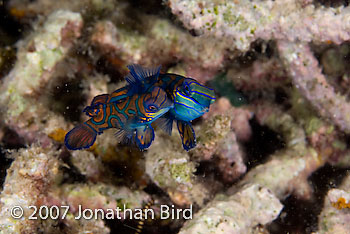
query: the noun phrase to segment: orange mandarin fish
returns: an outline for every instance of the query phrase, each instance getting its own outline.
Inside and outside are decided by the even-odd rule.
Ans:
[[[85,108],[84,112],[91,118],[82,124],[80,124],[67,133],[65,137],[65,144],[68,149],[73,150],[88,148],[94,144],[97,135],[102,134],[104,130],[111,128],[118,128],[117,136],[119,140],[128,142],[133,141],[142,150],[148,148],[154,139],[155,135],[151,123],[167,112],[174,106],[173,102],[168,98],[166,92],[161,88],[157,87],[153,87],[150,91],[140,94],[131,95],[117,101],[111,101],[115,95],[104,94],[97,96],[92,100],[91,105]]]

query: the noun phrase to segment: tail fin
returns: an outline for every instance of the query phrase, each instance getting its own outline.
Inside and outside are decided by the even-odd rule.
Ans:
[[[65,137],[65,144],[68,149],[73,150],[77,150],[85,148],[90,148],[88,147],[92,146],[96,139],[97,133],[93,129],[88,126],[84,124],[80,124],[67,133]]]

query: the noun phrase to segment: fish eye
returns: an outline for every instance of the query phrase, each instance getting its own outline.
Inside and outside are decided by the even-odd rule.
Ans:
[[[154,112],[158,110],[158,109],[159,108],[154,105],[150,105],[148,106],[148,110],[149,110]]]
[[[189,85],[185,84],[184,87],[184,91],[186,95],[191,95],[191,89],[190,91]]]

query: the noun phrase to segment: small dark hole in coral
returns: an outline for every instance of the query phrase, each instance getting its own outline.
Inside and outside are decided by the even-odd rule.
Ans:
[[[279,218],[274,222],[268,226],[268,229],[271,234],[284,233],[311,233],[310,223],[314,223],[316,217],[311,213],[312,203],[309,201],[298,200],[295,196],[290,196],[282,202],[285,208],[281,211]]]
[[[7,172],[6,170],[9,168],[13,160],[14,159],[7,158],[2,147],[0,145],[0,182],[1,188],[3,187],[3,183],[4,183]]]
[[[203,33],[198,30],[194,29],[190,29],[192,30],[189,30],[189,32],[192,36],[196,37],[202,35]]]
[[[86,177],[80,173],[80,171],[72,164],[71,160],[71,156],[67,150],[65,150],[61,153],[60,157],[64,163],[68,165],[70,167],[61,167],[60,170],[62,170],[63,174],[63,179],[61,183],[63,184],[68,183],[68,184],[75,183],[82,183],[86,182]]]
[[[257,42],[253,43],[251,47],[252,47],[252,51],[253,51],[256,53],[255,56],[265,56],[268,58],[272,58],[276,53],[275,49],[276,47],[275,42],[271,41],[265,42],[267,41],[258,40]]]
[[[250,169],[258,164],[262,163],[266,160],[267,156],[284,147],[285,145],[283,139],[280,135],[269,128],[265,126],[261,126],[254,117],[250,122],[252,129],[253,134],[251,138],[248,142],[244,144],[247,154],[247,168]]]
[[[3,138],[2,144],[4,148],[9,149],[16,149],[25,148],[25,140],[21,137],[14,131],[9,128],[6,128],[2,131],[4,131],[4,136],[7,136]]]
[[[214,164],[212,162],[208,161],[201,161],[197,167],[195,173],[194,173],[195,175],[205,177],[210,174],[218,175],[219,173],[216,169]]]
[[[154,195],[165,197],[169,198],[168,197],[168,194],[161,189],[155,184],[151,182],[152,183],[147,184],[147,187],[145,188],[144,189],[145,192],[149,194]]]
[[[102,56],[96,63],[96,70],[100,73],[104,74],[105,75],[109,75],[111,82],[116,82],[123,81],[124,79],[124,75],[120,73],[120,67],[124,67],[124,63],[118,58],[113,56],[108,57]]]
[[[163,1],[155,0],[133,0],[128,2],[130,2],[130,10],[134,12],[130,15],[134,15],[134,13],[135,8],[136,8],[147,14],[155,15],[164,14],[164,12],[166,9],[166,8],[163,3]]]
[[[287,94],[283,88],[276,88],[275,91],[275,99],[276,103],[282,105],[282,104],[286,104],[288,102],[289,98]]]
[[[334,7],[347,6],[349,5],[349,1],[347,0],[315,0],[315,2],[325,6],[328,7]]]

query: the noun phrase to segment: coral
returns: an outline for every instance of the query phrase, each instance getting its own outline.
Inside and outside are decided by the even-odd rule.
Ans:
[[[329,190],[324,202],[324,207],[319,217],[319,233],[347,233],[350,227],[349,221],[350,217],[349,209],[350,187],[350,178],[348,174],[344,179],[343,184],[337,189],[333,189]]]
[[[138,208],[142,208],[143,204],[146,204],[150,199],[148,195],[142,191],[132,191],[125,187],[118,187],[101,183],[97,184],[68,184],[51,191],[47,199],[48,203],[59,205],[69,205],[70,207],[69,213],[76,214],[78,213],[79,205],[83,208],[96,209],[101,209],[105,210],[110,209],[116,209],[118,206],[122,211],[126,208],[133,209]],[[123,216],[123,212],[120,212],[120,218],[124,219],[127,218]]]
[[[40,206],[45,198],[50,188],[54,185],[59,182],[62,175],[59,169],[61,162],[57,159],[58,151],[45,149],[44,151],[41,147],[33,146],[31,148],[12,153],[11,157],[16,158],[7,171],[7,176],[0,197],[0,209],[1,213],[0,224],[0,233],[35,233],[42,228],[39,220],[29,220],[28,217],[32,214],[33,210],[28,206]],[[15,219],[10,216],[10,210],[15,206],[20,206],[24,209],[24,219]]]
[[[127,28],[118,28],[110,21],[102,21],[96,23],[91,39],[92,45],[98,48],[100,54],[108,56],[112,60],[115,65],[124,67],[127,63],[136,63],[148,66],[153,66],[156,64],[168,64],[177,61],[181,61],[187,66],[183,66],[186,76],[195,77],[201,82],[208,80],[221,66],[224,56],[225,48],[214,39],[208,39],[205,43],[199,38],[195,38],[170,24],[168,20],[147,17],[142,21],[143,27],[148,29],[144,35],[136,31],[131,31]]]
[[[350,39],[350,25],[343,23],[349,21],[348,7],[329,8],[321,7],[316,7],[312,4],[303,4],[299,1],[292,0],[282,1],[248,1],[240,0],[231,2],[225,1],[210,1],[192,0],[188,1],[182,0],[169,0],[169,5],[173,13],[178,16],[187,28],[198,30],[205,34],[209,34],[227,41],[226,43],[230,43],[230,47],[236,48],[241,51],[247,51],[251,43],[260,38],[267,40],[273,39],[282,40],[308,42],[312,41],[317,43],[331,41],[338,44]]]
[[[103,165],[100,157],[96,157],[92,152],[84,151],[73,151],[71,155],[71,161],[74,166],[79,170],[80,174],[84,175],[87,179],[94,182],[101,181],[102,181],[108,178],[105,174],[107,172],[112,173]]]
[[[328,42],[339,44],[350,39],[349,25],[343,23],[349,20],[348,7],[331,8],[317,7],[311,3],[305,5],[293,0],[283,1],[262,1],[236,1],[231,3],[210,1],[205,3],[198,0],[187,1],[177,0],[170,0],[169,3],[172,10],[184,23],[189,29],[196,29],[234,43],[233,47],[245,52],[252,42],[259,38],[267,40],[276,39],[281,58],[285,61],[285,66],[288,70],[295,85],[300,91],[322,115],[330,119],[344,131],[348,132],[350,118],[348,114],[349,105],[345,97],[338,95],[332,87],[328,85],[325,78],[322,74],[317,62],[306,43],[311,41],[315,43]]]
[[[281,57],[285,62],[295,85],[307,100],[318,110],[319,114],[327,118],[328,118],[342,130],[346,132],[350,132],[350,115],[348,114],[350,109],[350,104],[346,101],[346,97],[340,95],[335,92],[333,87],[328,84],[326,79],[318,65],[316,58],[313,55],[308,45],[300,43],[293,44],[283,41],[279,41],[278,46]]]
[[[249,171],[239,183],[242,185],[250,183],[255,183],[267,188],[280,199],[284,199],[292,193],[302,199],[310,199],[312,196],[312,190],[307,180],[311,173],[312,173],[319,168],[324,165],[324,163],[314,149],[310,148],[306,148],[302,150],[290,150],[280,151],[270,156],[269,160],[263,164],[261,164]],[[230,191],[235,191],[237,187],[232,187]]]
[[[101,220],[87,220],[74,218],[80,204],[83,208],[96,209],[114,209],[119,206],[122,211],[125,208],[135,209],[140,208],[150,199],[148,195],[141,191],[132,191],[125,187],[118,187],[102,183],[94,184],[67,184],[61,185],[63,177],[60,167],[64,165],[58,158],[60,151],[46,149],[36,146],[10,154],[15,160],[7,171],[7,175],[3,190],[0,197],[1,206],[0,233],[35,233],[39,230],[44,233],[48,233],[55,221],[50,219],[41,222],[40,220],[29,220],[28,217],[34,210],[28,206],[34,205],[38,207],[42,205],[50,207],[54,205],[58,206],[69,205],[70,208],[66,218],[61,220],[67,225],[78,232],[82,230],[94,230],[99,233],[109,233],[109,229],[104,224]],[[10,216],[10,209],[16,205],[20,205],[24,210],[24,219],[15,219]],[[125,219],[122,212],[120,217]]]
[[[154,183],[168,193],[174,203],[180,205],[189,205],[195,202],[200,205],[202,205],[205,198],[209,195],[204,186],[197,182],[194,174],[195,170],[195,163],[191,161],[189,156],[181,147],[180,137],[177,133],[170,137],[163,135],[158,132],[157,135],[159,140],[155,141],[145,155],[146,159],[145,166],[145,171]]]
[[[265,225],[275,219],[283,208],[282,204],[279,201],[268,189],[257,184],[251,184],[242,188],[236,193],[230,196],[224,195],[217,195],[214,199],[198,212],[195,215],[192,220],[187,221],[178,234],[197,233],[250,233],[258,225]]]
[[[43,102],[39,101],[44,89],[51,80],[59,63],[63,60],[68,53],[77,37],[79,37],[83,24],[80,14],[66,11],[57,11],[48,17],[44,25],[30,35],[18,45],[17,61],[13,69],[4,79],[4,84],[1,89],[0,103],[1,101],[4,111],[3,118],[6,123],[29,143],[39,140],[43,146],[47,145],[51,142],[46,134],[53,134],[60,128],[68,129],[68,125],[54,113],[43,107]]]
[[[246,92],[244,93],[260,91],[270,92],[277,87],[283,87],[283,85],[287,84],[289,80],[285,69],[278,58],[272,58],[270,59],[262,58],[253,62],[252,65],[244,69],[240,66],[230,68],[227,73],[227,79],[232,81],[237,89]]]
[[[317,231],[321,233],[347,233],[349,229],[349,175],[340,186],[332,181],[345,176],[338,173],[350,168],[349,133],[349,54],[349,7],[342,1],[285,0],[279,1],[170,0],[166,1],[85,0],[76,2],[39,0],[33,1],[8,0],[1,9],[0,40],[0,102],[1,110],[0,133],[0,172],[4,185],[0,195],[0,233],[107,233],[122,232],[119,225],[136,224],[127,217],[115,221],[74,219],[80,207],[106,210],[110,208],[141,208],[150,200],[156,200],[153,207],[159,216],[159,204],[173,204],[177,207],[187,208],[193,204],[194,220],[159,220],[147,222],[143,230],[148,233],[250,233]],[[162,65],[162,71],[192,77],[215,90],[217,99],[208,113],[192,122],[197,136],[197,147],[187,152],[182,149],[180,137],[174,124],[173,135],[169,136],[157,129],[155,141],[148,150],[143,151],[118,143],[112,130],[97,138],[96,143],[89,150],[71,151],[65,149],[63,143],[65,134],[74,124],[88,118],[81,111],[97,95],[111,92],[125,85],[126,65],[131,63],[152,66]],[[70,211],[64,220],[44,220],[12,219],[8,213],[12,206],[23,205],[26,218],[29,213],[28,205],[69,205]],[[305,216],[297,213],[301,205]],[[279,215],[282,208],[281,202],[285,205],[284,212]],[[139,2],[148,7],[138,7]]]
[[[291,99],[292,107],[290,113],[293,117],[297,118],[298,123],[302,126],[305,132],[306,137],[310,145],[321,155],[324,160],[333,165],[336,165],[344,167],[349,164],[346,162],[348,157],[348,150],[346,146],[346,140],[341,132],[337,131],[335,126],[327,121],[320,118],[312,107],[310,103],[304,98],[301,95],[295,88],[291,92]]]
[[[207,119],[214,115],[222,114],[228,116],[231,118],[230,127],[234,132],[238,140],[244,142],[249,140],[252,134],[252,132],[249,121],[252,119],[253,115],[252,111],[245,107],[232,107],[229,100],[223,96],[217,100],[210,108],[210,112],[203,115],[203,119]]]
[[[295,121],[292,116],[288,114],[283,112],[278,106],[275,106],[270,103],[265,102],[260,102],[260,103],[253,105],[252,108],[254,110],[255,116],[258,122],[262,125],[266,125],[277,132],[283,135],[286,145],[288,149],[304,149],[306,146],[306,140],[304,131]]]
[[[266,103],[260,103],[253,106],[256,118],[260,124],[269,126],[272,129],[281,133],[286,145],[286,149],[283,149],[269,156],[269,160],[263,164],[257,166],[248,172],[245,176],[239,183],[240,184],[256,183],[268,188],[279,198],[283,199],[293,193],[303,199],[310,199],[312,195],[312,191],[306,178],[317,169],[324,165],[325,159],[313,148],[307,145],[304,131],[293,119],[289,114],[283,112],[276,106],[270,105]],[[235,186],[230,191],[235,191]]]
[[[198,161],[206,160],[207,161],[213,161],[217,166],[225,182],[232,182],[246,172],[246,167],[244,163],[244,155],[234,133],[231,128],[231,124],[234,120],[228,115],[223,114],[221,115],[214,115],[207,119],[203,125],[199,130],[196,130],[197,134],[197,146],[190,153],[192,158]]]

